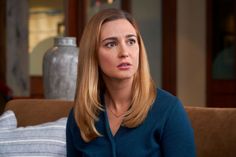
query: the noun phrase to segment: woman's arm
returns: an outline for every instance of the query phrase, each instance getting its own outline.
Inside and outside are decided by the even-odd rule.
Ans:
[[[82,153],[75,148],[75,145],[73,141],[73,137],[72,130],[70,130],[74,127],[72,126],[77,124],[75,122],[74,120],[73,111],[72,109],[68,117],[66,129],[66,143],[67,153],[67,157],[82,157]]]
[[[163,155],[165,157],[196,157],[195,147],[194,140],[194,133],[187,115],[180,101],[177,100],[176,104],[172,106],[174,106],[173,110],[171,111],[164,128],[161,143]]]

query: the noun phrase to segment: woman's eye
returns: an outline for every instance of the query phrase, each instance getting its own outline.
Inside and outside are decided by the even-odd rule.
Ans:
[[[115,45],[116,47],[116,42],[108,42],[110,43],[106,43],[105,46],[105,47],[110,48],[114,47]]]
[[[134,45],[136,42],[136,40],[134,39],[129,39],[128,42],[129,45]]]

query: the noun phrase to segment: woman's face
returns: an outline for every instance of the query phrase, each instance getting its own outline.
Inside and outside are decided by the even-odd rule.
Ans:
[[[125,19],[117,19],[119,20],[110,21],[103,24],[101,28],[100,37],[100,42],[98,52],[98,57],[99,65],[103,73],[103,77],[105,77],[105,79],[121,80],[128,79],[132,79],[134,75],[137,71],[139,64],[139,46],[137,38],[137,34],[135,28]]]

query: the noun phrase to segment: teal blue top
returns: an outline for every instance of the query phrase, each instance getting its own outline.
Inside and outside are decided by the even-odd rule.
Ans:
[[[115,135],[113,136],[110,129],[106,111],[100,113],[99,120],[96,124],[96,128],[103,136],[95,139],[88,143],[84,142],[81,137],[79,128],[78,128],[73,115],[73,109],[70,113],[68,118],[66,131],[67,147],[67,157],[195,157],[195,150],[193,130],[186,113],[180,101],[174,96],[163,90],[159,89],[157,91],[157,97],[150,110],[147,117],[143,123],[137,127],[133,128],[129,128],[121,126]],[[104,106],[103,100],[102,102]]]

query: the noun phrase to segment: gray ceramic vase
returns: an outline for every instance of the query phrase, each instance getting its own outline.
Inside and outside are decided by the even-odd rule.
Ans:
[[[72,37],[56,37],[54,40],[54,46],[47,51],[44,56],[43,61],[43,75],[44,93],[44,97],[47,99],[57,99],[70,100],[74,100],[76,87],[77,72],[78,56],[78,49],[76,45],[76,38]]]

